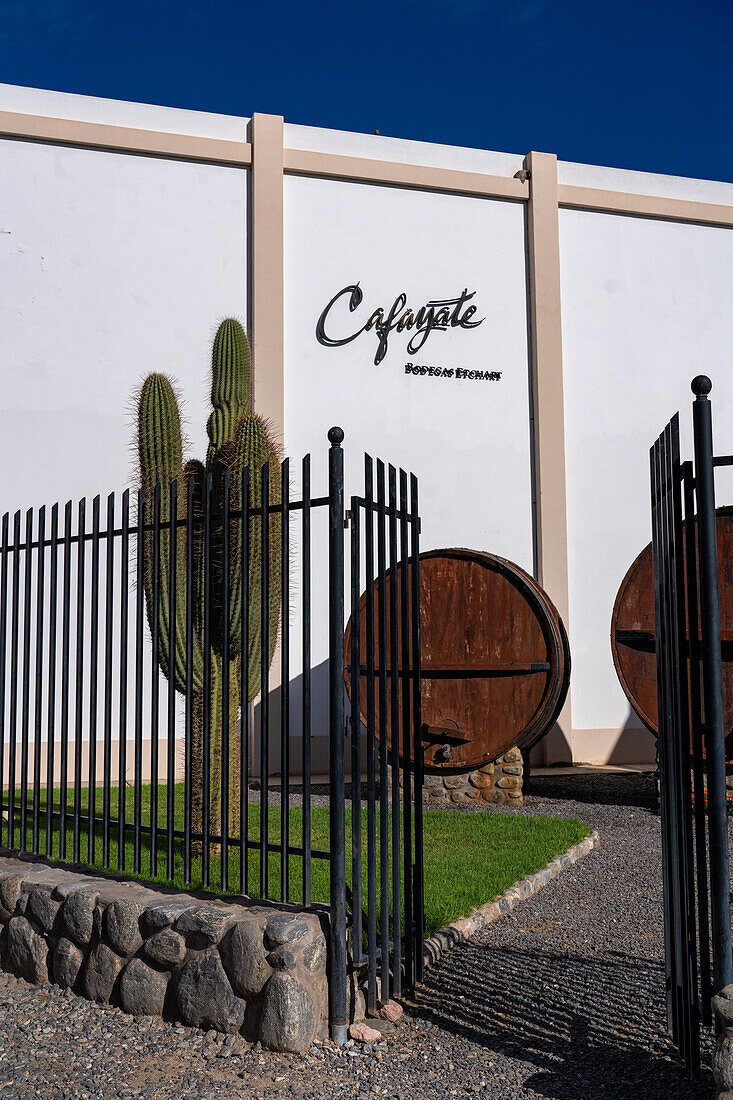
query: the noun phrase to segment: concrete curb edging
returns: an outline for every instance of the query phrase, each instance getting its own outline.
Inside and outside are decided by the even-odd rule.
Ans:
[[[425,968],[434,964],[461,942],[465,941],[512,910],[522,901],[538,893],[540,889],[599,845],[600,839],[598,832],[594,830],[591,834],[549,862],[545,868],[515,883],[500,897],[471,912],[467,917],[461,918],[444,927],[425,941],[423,959]]]

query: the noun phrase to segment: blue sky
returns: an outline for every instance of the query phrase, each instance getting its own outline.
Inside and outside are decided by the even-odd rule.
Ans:
[[[441,0],[262,0],[256,4],[237,0],[0,0],[0,81],[217,112],[248,115],[255,110],[282,114],[289,121],[521,153],[531,148],[556,152],[562,159],[733,181],[733,4],[728,0]]]

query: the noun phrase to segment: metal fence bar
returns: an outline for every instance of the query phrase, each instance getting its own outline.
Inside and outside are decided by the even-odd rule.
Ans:
[[[95,857],[96,766],[97,718],[98,688],[98,628],[99,606],[99,565],[100,543],[100,498],[97,494],[93,501],[92,538],[92,563],[90,624],[89,735],[87,842],[87,863],[93,866]]]
[[[676,787],[678,780],[674,739],[674,724],[676,719],[673,683],[674,669],[672,654],[674,633],[670,618],[670,541],[668,500],[669,490],[667,465],[669,444],[668,430],[664,431],[660,453],[661,515],[662,549],[664,564],[661,574],[662,622],[665,641],[663,652],[663,719],[660,715],[660,736],[664,739],[668,781],[667,786],[667,810],[670,823],[670,871],[673,881],[678,881],[679,861],[679,833],[680,829],[679,808],[676,799]],[[682,919],[679,889],[671,891],[673,939],[672,947],[673,1005],[673,1028],[675,1039],[681,1045],[683,1041],[684,1024],[682,995],[681,925]]]
[[[45,506],[40,508],[38,516],[38,547],[36,581],[35,686],[33,775],[32,849],[34,855],[39,853],[40,825],[41,771],[41,749],[43,694],[44,615],[45,583],[45,519],[46,511]],[[0,780],[0,791],[3,784]]]
[[[684,885],[684,911],[686,938],[684,947],[688,1042],[688,1063],[694,1076],[699,1076],[700,1062],[700,1018],[698,998],[698,969],[692,800],[691,767],[691,738],[687,632],[685,597],[684,531],[682,505],[682,473],[680,461],[678,421],[673,422],[674,452],[672,508],[673,512],[675,581],[675,608],[677,665],[679,672],[679,720],[677,728],[677,740],[680,776],[679,796],[682,808],[682,878]]]
[[[303,798],[303,905],[309,905],[311,901],[311,851],[312,837],[311,814],[311,500],[310,477],[310,455],[305,455],[302,461],[302,667],[302,684]]]
[[[7,655],[6,651],[7,637],[7,600],[9,553],[9,515],[6,511],[2,518],[2,543],[0,573],[0,807],[4,805],[4,768],[5,762],[6,692],[6,673]],[[2,844],[4,817],[0,811],[0,842]],[[11,844],[9,830],[6,839],[8,848]]]
[[[667,772],[667,743],[663,733],[664,708],[661,704],[665,692],[663,655],[663,646],[666,639],[665,624],[662,617],[662,583],[661,572],[664,553],[661,536],[662,516],[661,450],[662,436],[650,450],[650,467],[652,514],[652,547],[654,584],[657,688],[659,703],[659,734],[657,744],[660,775],[660,806],[663,872],[663,911],[665,934],[665,993],[668,1032],[676,1037],[676,1007],[673,990],[674,955],[673,951],[671,894],[672,872],[669,836],[669,811],[668,806],[669,778]]]
[[[13,517],[13,566],[12,599],[10,636],[10,744],[8,750],[8,847],[12,849],[15,845],[15,756],[18,746],[18,662],[19,628],[20,574],[20,542],[21,514],[19,510]]]
[[[194,477],[190,476],[186,482],[186,612],[185,635],[186,659],[185,684],[184,781],[184,841],[183,848],[184,884],[190,884],[192,852],[191,836],[193,827],[192,784],[193,758],[193,694],[194,690],[193,673],[194,658],[193,641],[193,604],[195,596],[194,557],[194,541],[195,537],[194,520],[195,492],[196,487]],[[196,822],[197,829],[200,822]]]
[[[126,821],[127,730],[128,692],[128,632],[129,598],[128,588],[129,558],[129,490],[125,490],[122,499],[120,566],[120,633],[119,687],[118,766],[118,828],[117,832],[118,850],[117,867],[120,872],[125,869]]]
[[[30,547],[33,540],[33,509],[26,511],[25,537],[27,549],[24,556],[23,644],[21,734],[20,803],[20,835],[19,848],[23,851],[27,850],[28,814],[29,745],[31,636],[32,565],[33,559]]]
[[[722,664],[720,644],[720,619],[711,406],[707,396],[713,385],[704,375],[693,380],[693,423],[698,524],[701,626],[703,664],[703,689],[708,790],[708,828],[710,863],[713,981],[715,992],[719,991],[733,981],[733,950],[730,913],[730,874],[725,767],[724,721],[722,695]]]
[[[21,524],[21,514],[18,510],[14,516],[14,548],[11,607],[10,695],[9,754],[8,843],[8,847],[13,849],[15,838],[16,767],[17,735],[18,675],[19,631],[20,532]]]
[[[250,594],[249,584],[250,568],[250,521],[249,514],[250,492],[250,469],[246,466],[242,473],[241,496],[240,535],[242,551],[241,584],[241,600],[242,604],[240,650],[241,679],[243,687],[240,710],[240,764],[242,771],[239,794],[240,800],[240,892],[247,895],[248,889],[249,794],[250,708],[249,704]]]
[[[379,656],[379,779],[380,801],[379,825],[380,829],[380,1000],[386,1004],[390,998],[389,965],[390,918],[389,885],[389,765],[387,738],[389,715],[387,689],[387,634],[386,589],[385,468],[381,460],[377,460],[377,570],[378,622],[377,648]]]
[[[705,807],[705,783],[703,758],[700,659],[698,582],[697,567],[697,547],[693,464],[687,461],[684,465],[683,490],[685,518],[685,558],[689,660],[691,732],[693,764],[694,819],[695,827],[695,860],[697,895],[697,922],[699,958],[701,1009],[703,1023],[707,1026],[712,1024],[711,1001],[712,996],[709,917],[709,896],[707,854],[707,825]]]
[[[55,761],[56,661],[56,651],[58,580],[58,504],[54,504],[51,512],[49,605],[48,671],[47,686],[47,751],[45,836],[45,854],[50,857],[53,851],[53,823],[52,816],[54,803]],[[2,607],[2,636],[0,640],[0,667],[4,677],[5,659],[4,646],[6,583],[6,557],[3,553],[3,575],[1,583],[0,600]],[[7,540],[7,514],[3,519],[3,549]],[[0,743],[0,775],[2,775],[2,747]],[[0,712],[4,712],[4,693],[0,703]]]
[[[211,600],[211,560],[212,556],[211,535],[212,489],[213,481],[212,474],[206,474],[204,486],[204,529],[203,533],[204,551],[203,574],[203,739],[201,751],[202,766],[201,797],[202,822],[201,826],[202,836],[202,883],[205,889],[209,886],[210,860],[210,759],[211,735],[212,691]]]
[[[169,566],[168,605],[168,639],[167,752],[166,793],[166,876],[172,880],[174,872],[175,783],[176,713],[176,686],[178,674],[178,574],[178,480],[172,480],[168,493],[168,518],[167,549]]]
[[[269,635],[269,542],[270,526],[268,506],[270,495],[270,474],[269,463],[264,463],[261,472],[260,544],[261,579],[260,652],[261,674],[260,703],[260,897],[268,898],[269,874],[269,865],[267,847],[269,836]]]
[[[68,789],[68,742],[69,720],[70,670],[70,606],[72,503],[68,501],[65,506],[64,527],[64,559],[62,591],[61,719],[60,766],[60,810],[59,833],[59,859],[64,860],[66,856],[66,828]]]
[[[103,817],[102,858],[104,867],[108,867],[110,862],[111,773],[112,739],[112,710],[113,698],[112,694],[114,603],[114,534],[115,498],[113,493],[108,496],[106,526],[105,611],[104,704],[104,723],[103,728],[104,748],[103,771]]]
[[[391,830],[392,864],[392,978],[393,993],[397,996],[402,995],[402,876],[400,778],[400,741],[399,730],[400,718],[399,695],[398,606],[397,507],[397,476],[395,467],[390,464],[388,470],[388,524],[390,581],[389,586],[389,647],[390,673],[389,690],[391,745]]]
[[[686,1061],[695,1075],[699,1069],[699,1019],[697,1001],[697,973],[692,851],[689,708],[687,667],[685,657],[684,570],[681,499],[681,479],[678,418],[674,417],[667,430],[669,440],[667,460],[668,491],[667,498],[669,539],[670,625],[675,712],[673,752],[675,760],[676,781],[674,792],[676,798],[679,829],[680,932],[681,994],[684,1025],[684,1052]]]
[[[144,677],[143,654],[144,590],[144,526],[145,490],[141,487],[137,496],[136,580],[136,650],[135,695],[134,757],[133,830],[133,871],[140,874],[141,866],[141,832],[142,816],[141,793],[142,757],[143,691]]]
[[[340,1045],[347,1040],[348,1019],[346,933],[344,755],[344,654],[343,643],[344,621],[344,476],[342,443],[344,434],[341,428],[333,427],[329,431],[329,585],[329,758],[330,903],[331,925],[330,1020],[331,1038]]]
[[[374,606],[374,519],[373,462],[370,456],[365,455],[365,557],[366,689],[367,731],[366,745],[367,761],[367,939],[368,961],[367,984],[367,1011],[375,1014],[377,1007],[377,852],[376,829],[376,706],[375,694],[376,690],[374,646],[375,641]]]
[[[158,777],[159,751],[159,679],[161,588],[161,484],[155,484],[153,496],[152,568],[151,600],[152,607],[148,606],[148,617],[151,624],[152,643],[151,650],[151,692],[150,725],[150,873],[152,878],[156,878],[158,871]]]
[[[424,912],[423,818],[423,779],[421,685],[420,600],[420,573],[419,544],[420,524],[418,506],[418,482],[415,474],[410,474],[411,548],[411,634],[412,666],[411,670],[413,690],[412,706],[413,756],[414,763],[415,859],[413,878],[414,899],[413,906],[415,926],[415,981],[420,984],[423,979],[423,945],[425,921]]]
[[[362,955],[362,873],[361,852],[362,848],[361,807],[361,760],[360,671],[361,666],[360,651],[360,557],[361,547],[360,510],[357,497],[351,499],[350,517],[351,531],[350,549],[351,585],[351,658],[349,671],[350,693],[351,774],[351,815],[352,837],[351,867],[352,899],[352,964],[357,965]]]
[[[85,532],[86,500],[82,499],[78,506],[77,579],[76,606],[76,642],[75,655],[76,669],[75,712],[74,774],[73,819],[73,859],[77,864],[80,860],[81,805],[82,783],[83,707],[84,687],[85,587]]]
[[[281,465],[281,543],[280,547],[281,563],[281,629],[280,633],[281,655],[281,706],[280,710],[281,756],[281,805],[280,818],[281,852],[280,896],[282,901],[288,901],[290,896],[288,851],[290,839],[289,821],[290,817],[290,699],[289,692],[290,670],[290,604],[289,600],[290,538],[289,516],[290,512],[289,483],[289,462],[286,458]]]
[[[408,569],[409,553],[409,537],[407,475],[404,469],[399,470],[400,544],[399,595],[401,651],[401,662],[404,675],[400,679],[401,703],[401,727],[402,731],[401,750],[403,769],[403,813],[404,853],[403,857],[404,893],[405,976],[407,988],[412,990],[414,983],[414,950],[412,861],[413,857],[412,838],[412,788],[413,756],[411,731],[410,634],[409,581]]]
[[[229,817],[230,747],[230,591],[230,508],[231,474],[228,468],[224,475],[223,489],[222,548],[221,636],[220,640],[222,673],[221,726],[220,755],[216,765],[219,774],[220,794],[221,836],[220,886],[222,891],[228,890],[229,835],[230,827]]]
[[[679,761],[676,750],[676,725],[679,719],[675,689],[677,667],[675,663],[676,633],[672,618],[673,596],[671,590],[674,573],[670,560],[673,554],[670,510],[671,476],[669,465],[670,438],[668,425],[663,437],[661,481],[663,489],[662,504],[662,532],[665,567],[662,572],[663,619],[666,644],[664,651],[665,671],[665,688],[664,707],[665,723],[664,732],[668,765],[668,808],[670,820],[671,873],[679,888],[672,891],[673,926],[675,931],[673,945],[674,977],[673,992],[675,1007],[674,1017],[676,1038],[682,1048],[686,1042],[686,1001],[684,988],[685,962],[682,953],[684,934],[684,911],[680,876],[681,856],[681,808],[678,801],[679,775]]]

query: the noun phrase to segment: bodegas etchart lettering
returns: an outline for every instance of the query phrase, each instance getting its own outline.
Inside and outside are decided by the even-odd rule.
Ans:
[[[357,282],[347,286],[334,295],[321,314],[316,325],[316,339],[325,347],[340,347],[350,343],[363,333],[374,330],[378,340],[374,362],[377,366],[387,354],[389,337],[392,332],[411,332],[407,348],[409,354],[414,355],[424,346],[432,332],[453,328],[472,329],[483,325],[484,317],[474,319],[479,309],[472,301],[476,293],[465,288],[456,298],[430,300],[416,310],[409,307],[406,293],[399,293],[388,310],[381,306],[374,309],[363,324],[357,330],[346,336],[336,335],[344,326],[344,315],[348,319],[344,306],[348,305],[348,313],[354,313],[361,305],[365,294]]]

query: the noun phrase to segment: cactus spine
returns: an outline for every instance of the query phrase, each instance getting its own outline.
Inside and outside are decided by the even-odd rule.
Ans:
[[[269,463],[269,504],[279,503],[281,496],[280,453],[265,421],[251,411],[251,360],[248,340],[240,323],[228,318],[217,329],[212,355],[211,412],[207,424],[209,442],[205,464],[192,458],[184,463],[180,413],[173,385],[165,375],[156,372],[146,377],[139,396],[137,440],[141,486],[144,491],[143,523],[152,525],[156,486],[160,486],[160,552],[157,564],[159,597],[156,608],[153,591],[155,570],[153,531],[144,537],[144,577],[146,608],[151,631],[157,621],[160,669],[182,694],[186,692],[186,581],[188,554],[186,526],[179,522],[173,548],[169,528],[171,483],[178,482],[177,520],[188,519],[189,500],[193,500],[194,525],[193,566],[193,636],[191,678],[193,691],[192,742],[194,828],[200,828],[203,807],[204,665],[204,545],[202,520],[205,494],[209,485],[212,520],[210,531],[210,756],[209,819],[212,833],[221,831],[221,748],[226,737],[229,748],[229,829],[238,829],[240,762],[239,712],[260,690],[263,657],[261,641],[262,517],[252,517],[249,526],[249,557],[246,577],[239,517],[229,523],[229,606],[223,607],[224,526],[222,516],[227,491],[232,512],[241,510],[243,471],[249,468],[249,504],[252,509],[262,506],[263,466]],[[281,521],[275,512],[269,518],[269,588],[267,668],[271,665],[277,638],[281,598]],[[229,672],[229,729],[223,730],[224,648],[226,637]],[[246,668],[242,667],[241,636],[245,581],[248,600],[248,648]],[[173,615],[169,607],[170,565],[175,557],[176,568]],[[172,636],[174,660],[168,660]]]

